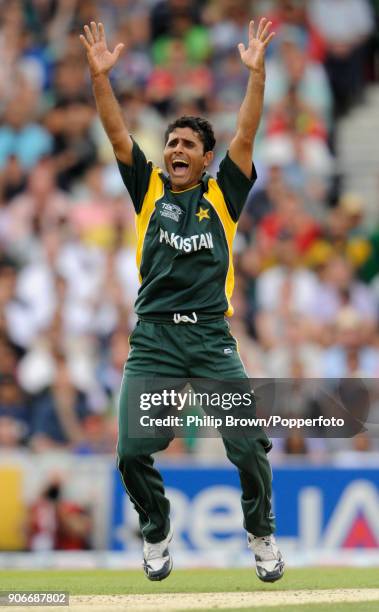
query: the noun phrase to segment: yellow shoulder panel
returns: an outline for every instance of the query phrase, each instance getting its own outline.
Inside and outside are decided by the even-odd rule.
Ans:
[[[208,183],[208,191],[204,194],[204,198],[208,201],[217,214],[223,227],[228,247],[228,255],[229,259],[228,268],[225,285],[225,293],[227,300],[228,308],[224,315],[229,317],[233,315],[234,310],[231,304],[231,298],[234,287],[234,272],[232,248],[237,227],[237,223],[233,221],[228,210],[223,194],[215,179],[211,178]]]
[[[163,196],[164,190],[164,186],[162,180],[159,175],[160,169],[154,167],[150,179],[149,186],[140,211],[135,218],[137,237],[137,242],[136,261],[139,274],[140,282],[142,282],[140,271],[144,242],[147,230],[152,216],[155,210],[155,203]]]

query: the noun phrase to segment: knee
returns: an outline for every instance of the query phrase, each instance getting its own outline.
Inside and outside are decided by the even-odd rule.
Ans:
[[[134,448],[130,446],[126,447],[119,446],[117,450],[117,462],[118,468],[121,473],[125,473],[125,472],[130,470],[135,465],[138,460],[138,454]]]
[[[227,447],[227,455],[230,461],[239,468],[239,469],[249,473],[254,473],[257,469],[257,465],[264,465],[268,464],[267,455],[267,450],[266,450],[262,440],[258,439],[246,438],[241,440],[236,440],[237,444],[233,444],[232,447]]]

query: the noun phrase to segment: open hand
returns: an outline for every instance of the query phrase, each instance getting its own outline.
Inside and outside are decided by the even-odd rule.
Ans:
[[[103,74],[107,75],[116,63],[125,44],[119,43],[112,52],[108,49],[103,24],[101,23],[90,22],[90,27],[87,25],[84,26],[85,35],[80,35],[80,39],[87,52],[87,57],[92,76],[97,76]]]
[[[247,49],[244,44],[240,43],[238,47],[242,61],[246,67],[253,71],[262,71],[264,68],[264,56],[267,46],[275,35],[275,33],[270,33],[270,28],[273,23],[264,18],[262,18],[259,23],[256,36],[254,30],[254,21],[251,21],[249,25],[249,41]]]

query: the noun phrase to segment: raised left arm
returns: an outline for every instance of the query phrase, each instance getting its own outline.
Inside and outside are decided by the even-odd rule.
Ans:
[[[249,43],[247,49],[242,42],[238,46],[242,62],[249,69],[250,73],[246,93],[239,112],[236,133],[229,147],[229,156],[247,177],[251,179],[252,156],[254,140],[262,114],[265,82],[265,63],[264,59],[266,48],[275,34],[270,32],[271,22],[263,17],[259,23],[256,35],[254,29],[254,20],[249,23]]]

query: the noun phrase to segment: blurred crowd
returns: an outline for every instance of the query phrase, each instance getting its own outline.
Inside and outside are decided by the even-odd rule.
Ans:
[[[248,20],[264,15],[271,19],[276,36],[268,52],[265,109],[254,152],[259,178],[248,199],[235,243],[236,282],[232,331],[238,337],[242,356],[251,377],[379,377],[379,225],[367,227],[364,199],[344,189],[344,177],[339,175],[336,142],[337,122],[358,105],[364,105],[367,85],[378,80],[379,44],[378,36],[379,2],[366,0],[197,0],[1,0],[0,11],[0,449],[29,448],[36,452],[68,448],[78,453],[114,453],[117,433],[117,396],[129,348],[128,337],[135,322],[133,305],[138,289],[135,255],[134,214],[130,199],[120,179],[111,148],[96,113],[85,55],[78,36],[84,25],[92,20],[104,22],[110,48],[122,41],[126,47],[110,78],[131,132],[149,159],[161,166],[164,129],[171,118],[183,114],[205,115],[213,123],[217,138],[214,172],[233,134],[248,75],[239,58],[237,43],[246,41]],[[309,444],[293,444],[283,443],[283,453],[310,453]],[[196,443],[181,440],[173,446],[175,452],[196,452]],[[356,450],[371,450],[371,440]]]

